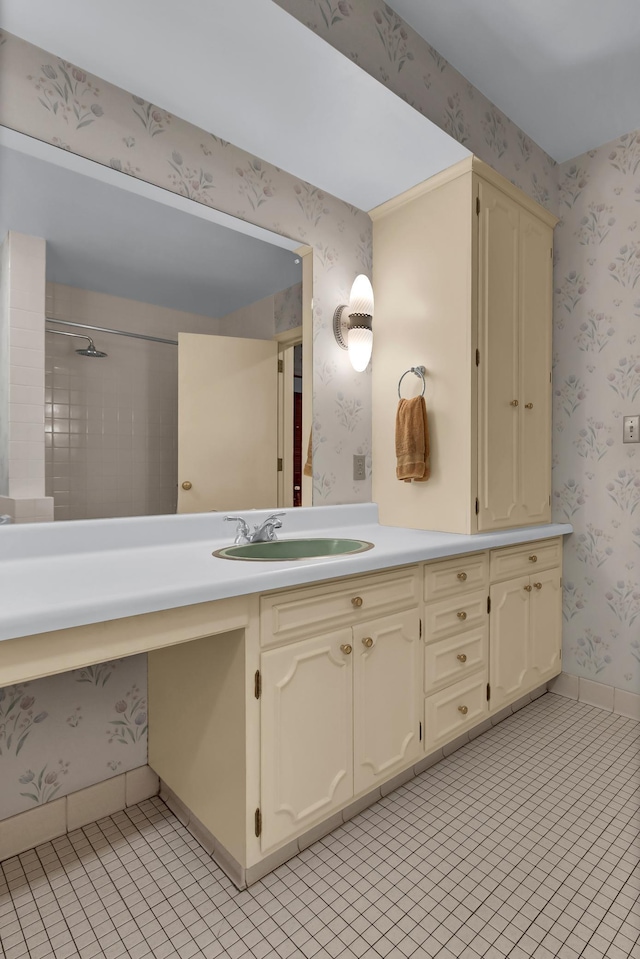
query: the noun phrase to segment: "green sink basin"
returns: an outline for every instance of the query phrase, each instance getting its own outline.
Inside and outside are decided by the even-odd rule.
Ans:
[[[267,562],[300,560],[324,557],[357,554],[373,548],[373,544],[365,541],[350,539],[320,538],[307,538],[309,539],[287,540],[231,546],[215,551],[213,555],[224,559]]]

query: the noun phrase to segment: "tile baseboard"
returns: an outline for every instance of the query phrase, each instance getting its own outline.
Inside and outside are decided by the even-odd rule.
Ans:
[[[0,862],[4,861],[89,823],[156,795],[159,790],[159,780],[155,773],[145,765],[85,788],[0,821]]]
[[[636,720],[640,720],[640,695],[620,688],[563,672],[548,684],[549,692],[612,712],[619,715]]]

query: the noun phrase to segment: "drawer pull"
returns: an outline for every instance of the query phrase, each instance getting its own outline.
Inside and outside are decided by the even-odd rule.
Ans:
[[[467,580],[467,573],[462,571],[457,573],[457,579],[463,582]]]
[[[467,617],[467,613],[464,611],[458,611],[457,616],[460,620],[464,621]]]
[[[530,402],[525,404],[525,409],[533,409],[533,403]]]
[[[457,660],[462,663],[466,663],[467,659],[467,655],[462,653],[457,655]]]
[[[536,563],[537,561],[537,555],[533,554],[534,555],[530,555],[528,558],[531,563]]]
[[[466,715],[468,712],[468,707],[464,705],[460,705],[462,706],[458,706],[458,710],[461,714]]]
[[[346,655],[350,655],[352,652],[352,646],[349,644],[343,644],[340,646],[340,650]]]
[[[373,640],[371,637],[367,637],[362,639],[362,644],[368,649],[372,647],[373,645]]]
[[[540,582],[536,582],[533,584],[535,589],[540,590],[542,589],[542,583]]]
[[[362,607],[363,603],[363,599],[358,596],[351,598],[351,602],[354,607],[358,608]]]
[[[512,407],[517,407],[519,406],[519,402],[517,399],[515,399],[509,402]]]
[[[529,584],[528,584],[524,586],[524,588],[527,592],[531,592],[532,590],[532,586]]]

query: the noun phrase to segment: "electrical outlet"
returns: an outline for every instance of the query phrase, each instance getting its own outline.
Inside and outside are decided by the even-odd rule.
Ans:
[[[623,417],[623,443],[640,443],[640,415],[629,415]]]
[[[353,455],[353,479],[357,481],[366,480],[366,459],[365,455]]]

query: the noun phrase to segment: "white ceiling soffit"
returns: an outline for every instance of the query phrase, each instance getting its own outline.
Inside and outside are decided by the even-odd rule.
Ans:
[[[366,211],[469,155],[467,150],[270,0],[144,0],[133,3],[122,0],[28,0],[2,0],[0,24],[5,29],[125,89],[140,96]]]
[[[430,44],[556,160],[563,162],[640,127],[640,0],[455,0],[391,0],[390,5]]]
[[[292,252],[281,246],[294,244],[277,236],[278,246],[264,240],[274,236],[264,230],[260,239],[212,221],[215,211],[92,162],[4,129],[0,138],[0,239],[9,229],[47,239],[47,280],[205,316],[220,317],[301,281],[301,267]],[[243,223],[226,216],[234,225]]]

